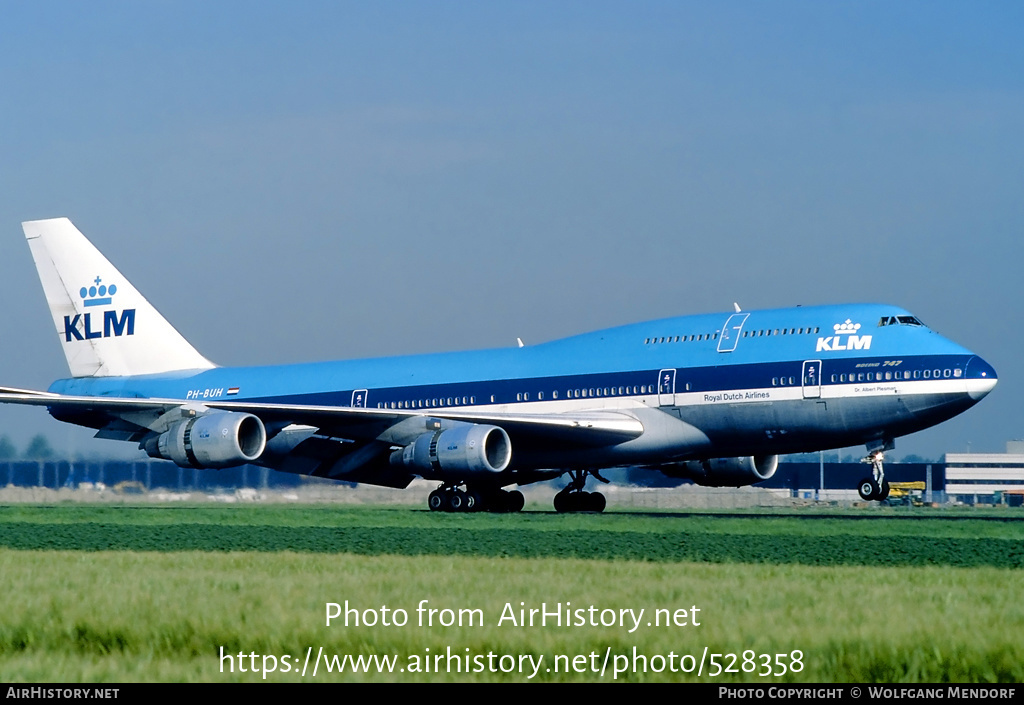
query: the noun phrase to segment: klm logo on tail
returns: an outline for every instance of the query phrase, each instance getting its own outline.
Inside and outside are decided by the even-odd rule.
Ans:
[[[102,328],[93,328],[94,321],[92,313],[77,314],[73,317],[64,316],[64,328],[65,342],[134,335],[135,319],[135,309],[125,309],[120,312],[112,310],[103,311]],[[80,288],[79,294],[86,308],[109,305],[113,303],[113,298],[117,291],[117,285],[104,285],[101,278],[97,276],[92,286]],[[97,319],[96,325],[100,326]]]
[[[818,338],[816,352],[827,351],[860,350],[869,350],[871,346],[872,335],[856,335],[862,324],[853,324],[849,318],[843,323],[835,324],[833,328],[836,335]]]

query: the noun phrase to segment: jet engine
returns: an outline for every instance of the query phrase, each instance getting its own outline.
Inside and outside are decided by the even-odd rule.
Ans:
[[[423,434],[412,443],[393,453],[391,457],[392,464],[413,468],[426,477],[439,477],[453,473],[472,474],[500,473],[508,467],[511,459],[511,442],[506,432],[500,427],[477,424],[461,424]]]
[[[778,465],[778,455],[771,455],[760,457],[753,456],[730,458],[716,458],[698,461],[690,461],[670,469],[662,468],[667,475],[689,479],[702,486],[723,487],[721,486],[736,487],[750,485],[771,478],[776,472]]]
[[[223,468],[237,466],[257,460],[264,451],[267,439],[265,427],[259,418],[254,415],[234,412],[217,412],[189,418],[176,422],[164,433],[145,442],[143,447],[150,456],[171,460],[179,466],[193,468]]]

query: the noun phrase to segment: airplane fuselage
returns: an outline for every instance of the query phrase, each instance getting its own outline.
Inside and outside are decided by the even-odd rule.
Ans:
[[[403,411],[423,415],[480,411],[529,415],[613,411],[637,418],[644,427],[640,437],[599,447],[518,443],[510,470],[669,463],[704,458],[788,453],[885,442],[946,420],[976,403],[996,384],[996,372],[981,358],[923,326],[906,311],[889,305],[854,304],[678,317],[613,328],[527,347],[269,367],[225,368],[147,376],[64,379],[53,384],[49,391],[67,395],[163,398],[202,404],[226,400]],[[86,416],[65,419],[89,425]]]

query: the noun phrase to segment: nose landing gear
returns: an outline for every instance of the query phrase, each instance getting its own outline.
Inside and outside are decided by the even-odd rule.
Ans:
[[[873,476],[863,479],[858,486],[858,492],[862,499],[869,501],[883,501],[888,497],[890,490],[890,484],[885,480],[883,463],[884,457],[883,450],[879,449],[871,452],[861,461],[872,465]]]

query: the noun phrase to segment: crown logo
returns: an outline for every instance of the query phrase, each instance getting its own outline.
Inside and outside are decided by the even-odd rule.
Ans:
[[[112,302],[112,296],[116,294],[117,290],[117,286],[112,284],[109,286],[101,283],[102,279],[97,275],[92,286],[87,287],[83,286],[80,290],[80,295],[84,302],[84,307],[92,307],[96,306],[107,305]]]
[[[861,324],[853,324],[849,318],[843,323],[833,325],[835,335],[839,335],[854,334],[861,328]]]

